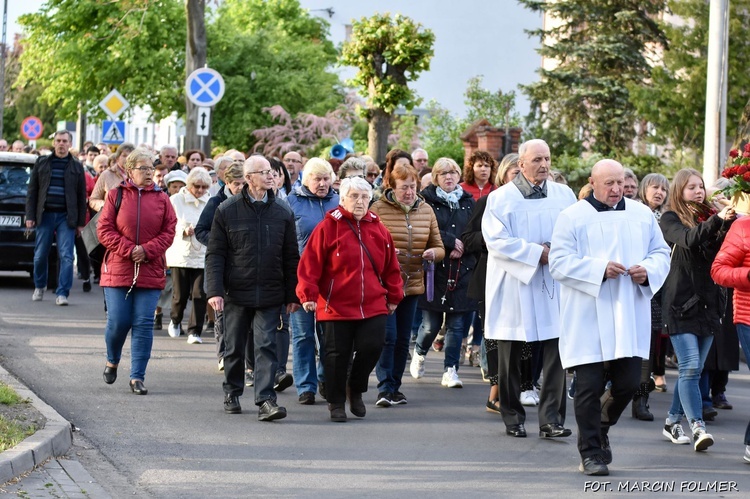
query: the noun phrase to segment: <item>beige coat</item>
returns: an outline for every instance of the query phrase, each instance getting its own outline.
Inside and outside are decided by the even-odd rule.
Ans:
[[[106,194],[109,190],[115,188],[121,184],[122,182],[127,180],[127,175],[122,172],[116,164],[111,167],[103,171],[97,179],[95,186],[89,198],[89,204],[90,208],[97,212],[101,210],[105,202]]]

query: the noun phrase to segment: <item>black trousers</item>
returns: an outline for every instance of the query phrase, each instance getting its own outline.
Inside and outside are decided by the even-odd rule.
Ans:
[[[225,301],[224,314],[224,369],[225,379],[223,386],[225,394],[242,396],[245,386],[245,376],[246,351],[249,341],[253,348],[255,380],[255,404],[259,406],[267,400],[276,400],[276,394],[273,387],[278,364],[277,359],[276,337],[279,318],[279,306],[265,308],[251,308]],[[249,329],[253,331],[253,338],[248,333]]]
[[[363,393],[367,391],[369,377],[379,360],[385,340],[386,315],[379,315],[368,319],[345,321],[328,321],[322,322],[325,338],[325,347],[324,369],[326,380],[326,397],[328,402],[332,404],[344,404],[346,400],[346,393],[347,383],[353,393]],[[350,372],[350,361],[353,355]]]
[[[90,276],[90,270],[91,264],[89,256],[84,244],[83,239],[80,235],[76,235],[75,240],[75,250],[77,258],[77,270],[83,280],[89,280]]]
[[[630,357],[576,366],[576,390],[574,400],[574,407],[578,430],[578,448],[582,459],[601,454],[601,434],[608,434],[609,428],[615,424],[639,387],[642,362],[641,357]],[[607,371],[612,385],[604,398]]]
[[[523,349],[526,343],[522,341],[512,341],[498,340],[498,367],[499,383],[498,383],[501,412],[504,422],[507,426],[525,423],[525,410],[520,401],[522,374],[521,370]],[[564,425],[566,413],[565,382],[565,372],[562,367],[559,356],[558,338],[538,342],[543,345],[543,370],[544,374],[542,388],[540,394],[540,403],[538,411],[540,426],[547,424],[557,424]]]
[[[207,300],[204,289],[204,269],[174,267],[176,268],[171,268],[173,287],[172,303],[170,317],[173,323],[178,324],[182,321],[188,299],[192,299],[193,304],[187,330],[188,334],[193,334],[197,336],[201,336],[207,305]]]

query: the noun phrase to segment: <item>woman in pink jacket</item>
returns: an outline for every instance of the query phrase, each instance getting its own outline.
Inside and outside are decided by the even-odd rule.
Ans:
[[[152,154],[144,149],[136,149],[127,158],[125,167],[129,178],[118,187],[109,191],[99,219],[97,231],[100,242],[106,249],[101,276],[107,307],[107,322],[105,336],[107,351],[107,361],[103,376],[107,384],[113,384],[117,377],[117,369],[128,331],[132,330],[131,351],[130,388],[134,394],[143,395],[148,393],[143,383],[153,341],[153,317],[160,292],[165,286],[166,275],[165,252],[172,243],[175,231],[176,215],[167,195],[153,181],[154,168]]]

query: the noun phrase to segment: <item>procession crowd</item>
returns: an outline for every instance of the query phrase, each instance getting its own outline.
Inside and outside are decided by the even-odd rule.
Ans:
[[[588,184],[576,195],[552,166],[549,147],[543,140],[533,139],[498,160],[487,151],[476,150],[461,167],[451,158],[439,158],[430,166],[427,151],[390,150],[382,166],[367,156],[350,154],[342,159],[305,158],[292,150],[280,159],[230,150],[209,159],[198,149],[179,154],[175,147],[152,148],[124,143],[111,155],[106,144],[88,144],[84,151],[71,150],[71,135],[64,130],[54,134],[54,151],[38,158],[30,176],[25,225],[36,232],[33,301],[42,301],[47,283],[47,256],[55,238],[60,258],[56,305],[67,306],[76,262],[86,293],[97,283],[103,288],[107,321],[105,383],[115,383],[125,340],[131,335],[130,389],[146,396],[145,376],[155,332],[166,326],[169,336],[201,345],[204,332],[215,337],[218,370],[223,371],[224,411],[241,414],[240,396],[251,386],[261,422],[283,419],[288,411],[277,404],[276,393],[295,385],[300,405],[315,405],[317,395],[327,400],[331,421],[344,422],[348,416],[365,417],[369,376],[375,371],[378,394],[371,400],[378,408],[408,404],[401,386],[406,369],[415,380],[425,375],[425,359],[433,350],[444,354],[441,386],[461,389],[460,367],[478,365],[490,385],[485,409],[501,416],[508,436],[526,438],[526,406],[538,406],[540,438],[566,438],[574,433],[566,426],[567,398],[573,398],[582,473],[605,476],[612,461],[609,432],[629,404],[635,419],[654,420],[647,401],[653,389],[674,394],[661,434],[670,441],[704,451],[715,442],[705,426],[723,409],[733,408],[726,396],[729,371],[739,369],[739,344],[750,355],[750,217],[738,216],[730,202],[706,187],[698,170],[681,169],[672,180],[653,172],[640,180],[619,162],[605,158],[594,165]],[[668,387],[664,370],[670,362],[678,368],[678,378]],[[744,461],[750,462],[750,428],[747,424]],[[182,325],[188,302],[192,302],[185,331]],[[566,370],[575,375],[566,387]]]

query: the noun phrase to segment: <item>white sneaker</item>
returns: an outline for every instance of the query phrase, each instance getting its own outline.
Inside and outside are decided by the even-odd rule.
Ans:
[[[180,336],[180,326],[179,324],[175,325],[171,320],[170,323],[168,327],[168,332],[169,336],[175,338]]]
[[[533,390],[523,391],[520,395],[520,401],[523,406],[537,406],[538,404],[537,400],[534,396]]]
[[[669,439],[672,443],[677,444],[689,444],[691,441],[689,437],[685,434],[681,424],[677,423],[672,424],[669,419],[667,419],[664,426],[662,433],[665,437]]]
[[[32,296],[32,301],[42,301],[43,299],[44,292],[44,288],[35,288],[35,289]]]
[[[63,295],[58,295],[56,298],[56,305],[61,306],[67,306],[68,304],[68,298]]]
[[[224,360],[225,359],[221,358],[218,363],[218,370],[220,371],[224,371]]]
[[[693,428],[694,451],[703,451],[710,447],[714,442],[712,435],[706,432],[704,427],[700,426]]]
[[[539,393],[536,387],[535,386],[532,390],[532,394],[535,400],[537,405],[539,405],[540,401]]]
[[[444,372],[441,383],[443,387],[444,386],[451,388],[463,388],[463,383],[459,378],[456,370],[454,367],[450,367]]]
[[[750,463],[750,445],[746,445],[745,450],[745,452],[743,458],[745,462]]]
[[[201,337],[194,334],[190,334],[188,337],[187,342],[189,344],[202,344],[202,340]]]
[[[418,354],[415,349],[410,365],[410,372],[413,378],[420,379],[424,374],[424,368],[425,356]]]

